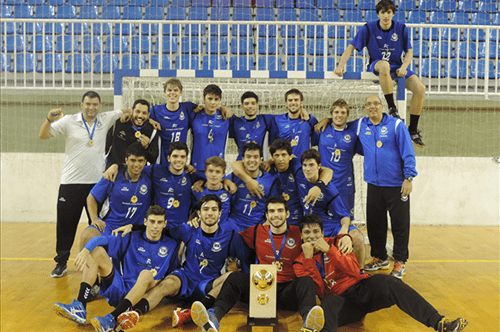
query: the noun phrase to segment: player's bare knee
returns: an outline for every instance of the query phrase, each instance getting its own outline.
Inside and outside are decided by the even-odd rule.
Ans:
[[[172,290],[176,290],[180,288],[181,284],[181,283],[180,279],[174,276],[167,276],[160,284],[159,286],[164,294],[167,294],[172,292]]]
[[[380,76],[381,75],[390,75],[390,66],[389,62],[385,61],[378,61],[376,67],[376,69]]]
[[[362,233],[357,229],[355,229],[349,232],[353,240],[353,246],[356,247],[363,247],[364,245],[364,237]]]
[[[142,270],[139,275],[137,279],[137,282],[140,282],[146,284],[152,283],[154,279],[153,277],[153,273],[152,275],[151,270]]]

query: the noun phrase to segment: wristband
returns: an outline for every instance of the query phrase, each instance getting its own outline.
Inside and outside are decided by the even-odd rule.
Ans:
[[[322,190],[323,191],[326,186],[324,182],[322,180],[318,180],[315,185],[316,186],[320,188],[320,190]]]

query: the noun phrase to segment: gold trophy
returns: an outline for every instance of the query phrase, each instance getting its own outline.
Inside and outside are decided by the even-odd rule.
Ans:
[[[250,287],[249,310],[248,324],[252,327],[252,331],[273,331],[277,321],[276,318],[276,294],[277,290],[276,286],[277,282],[277,272],[275,264],[253,264],[250,269]]]

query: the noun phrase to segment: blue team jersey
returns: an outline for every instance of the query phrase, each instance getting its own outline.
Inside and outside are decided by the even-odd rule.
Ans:
[[[107,223],[103,234],[111,234],[111,231],[125,225],[130,224],[140,225],[144,223],[144,217],[151,204],[152,192],[153,187],[152,183],[150,167],[145,167],[140,176],[138,182],[132,182],[125,178],[126,169],[118,173],[114,182],[102,178],[93,188],[90,193],[98,202],[103,203],[103,207],[100,214],[100,218]],[[136,202],[133,197],[137,198]]]
[[[190,128],[191,121],[194,114],[193,110],[198,106],[191,102],[179,102],[179,109],[175,111],[168,111],[165,104],[161,105],[155,105],[150,108],[150,118],[160,123],[161,127],[160,135],[161,139],[161,163],[166,164],[167,162],[168,150],[171,143],[179,141],[183,142],[187,142],[187,135]]]
[[[308,150],[311,146],[311,136],[314,131],[314,127],[318,122],[314,116],[310,115],[310,119],[306,122],[299,117],[298,119],[290,119],[288,113],[287,113],[273,117],[272,125],[270,135],[270,139],[271,145],[275,139],[279,138],[288,140],[292,146],[292,153],[299,159],[304,151]]]
[[[193,228],[186,224],[170,229],[171,236],[176,239],[185,243],[186,249],[186,259],[183,265],[183,269],[187,271],[190,278],[198,280],[213,279],[219,277],[227,257],[238,257],[243,263],[249,255],[250,250],[237,232],[233,230],[224,228],[221,224],[214,234],[205,234],[201,228]]]
[[[107,252],[110,257],[120,263],[121,267],[119,270],[126,284],[133,286],[136,282],[141,271],[155,269],[157,273],[153,279],[160,280],[178,266],[178,255],[179,243],[175,240],[163,235],[159,241],[152,241],[147,239],[145,231],[133,231],[124,237],[120,236],[107,235],[93,238],[84,247],[91,251],[97,246],[107,246]]]
[[[229,137],[234,139],[239,151],[237,161],[242,159],[241,151],[245,143],[254,141],[262,147],[264,146],[266,135],[270,130],[272,121],[275,115],[265,115],[259,114],[254,120],[247,120],[245,116],[239,117],[232,117],[230,122],[229,131]]]
[[[228,175],[228,178],[235,183],[238,188],[237,192],[232,196],[231,205],[231,212],[225,224],[229,224],[234,229],[240,231],[252,226],[254,226],[265,221],[265,202],[268,197],[274,196],[279,194],[279,190],[276,178],[272,175],[268,173],[260,171],[258,177],[254,180],[257,180],[260,188],[264,193],[263,198],[254,197],[251,195],[244,182],[238,177],[232,173]]]
[[[309,214],[313,213],[321,217],[324,224],[324,228],[325,234],[331,234],[333,229],[339,224],[341,219],[345,217],[350,218],[350,215],[341,198],[338,191],[333,182],[330,182],[321,192],[314,206],[311,204],[307,206],[303,205],[305,214]],[[299,190],[301,198],[301,203],[311,188],[315,185],[307,181],[299,183]],[[301,169],[299,173],[303,174]]]
[[[288,203],[290,214],[289,218],[287,220],[288,224],[297,225],[299,220],[303,215],[303,211],[298,190],[298,184],[296,176],[297,171],[301,168],[300,162],[296,157],[290,161],[289,166],[287,170],[283,172],[279,172],[273,164],[269,173],[275,176],[277,180],[279,191],[284,196]]]
[[[156,165],[153,169],[152,175],[154,190],[154,195],[156,200],[156,204],[162,206],[166,211],[167,227],[171,228],[186,222],[188,219],[192,204],[191,190],[192,182],[192,177],[184,171],[181,175],[176,175],[172,174],[167,166],[163,165]]]
[[[205,195],[210,194],[215,194],[221,200],[222,204],[222,212],[219,221],[221,223],[227,220],[228,216],[230,212],[230,207],[232,195],[227,191],[222,188],[218,190],[214,191],[208,189],[208,188],[204,187],[202,192],[197,192],[193,190],[192,192],[193,196],[193,206],[196,206],[197,202]]]
[[[230,120],[224,120],[223,116],[220,110],[219,110],[213,115],[208,115],[203,111],[195,114],[192,122],[193,138],[193,150],[191,164],[198,170],[204,171],[205,167],[205,160],[213,156],[217,156],[224,159]]]
[[[389,30],[383,30],[378,21],[367,22],[364,26],[362,26],[351,43],[359,52],[366,46],[370,57],[369,64],[378,60],[384,60],[389,62],[392,68],[398,69],[403,63],[404,52],[406,53],[412,48],[411,43],[408,37],[408,30],[404,24],[394,20]]]

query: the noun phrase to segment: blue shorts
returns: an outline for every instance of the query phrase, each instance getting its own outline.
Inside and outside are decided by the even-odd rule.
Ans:
[[[188,273],[182,268],[174,270],[171,274],[177,276],[181,281],[181,287],[176,297],[182,300],[187,298],[191,298],[195,301],[203,299],[207,294],[207,285],[215,278],[197,280],[192,276],[188,276]]]
[[[114,268],[114,274],[112,283],[105,289],[101,281],[100,294],[106,298],[110,306],[116,307],[125,297],[127,295],[134,285],[133,284],[129,284],[125,281],[116,268]]]
[[[396,70],[400,68],[400,66],[396,65],[390,65],[391,69],[391,78],[394,80],[398,78],[397,73],[396,75]],[[380,74],[377,72],[375,72],[374,68],[376,63],[382,60],[376,60],[370,64],[367,70],[369,72],[371,72],[378,76]],[[405,79],[407,79],[411,76],[415,75],[417,74],[408,68],[407,69],[407,74],[405,75]]]
[[[324,220],[324,237],[334,237],[338,235],[342,227],[339,220],[328,220],[327,219],[326,224]],[[355,229],[358,229],[354,226],[350,224],[348,231],[349,232]]]

